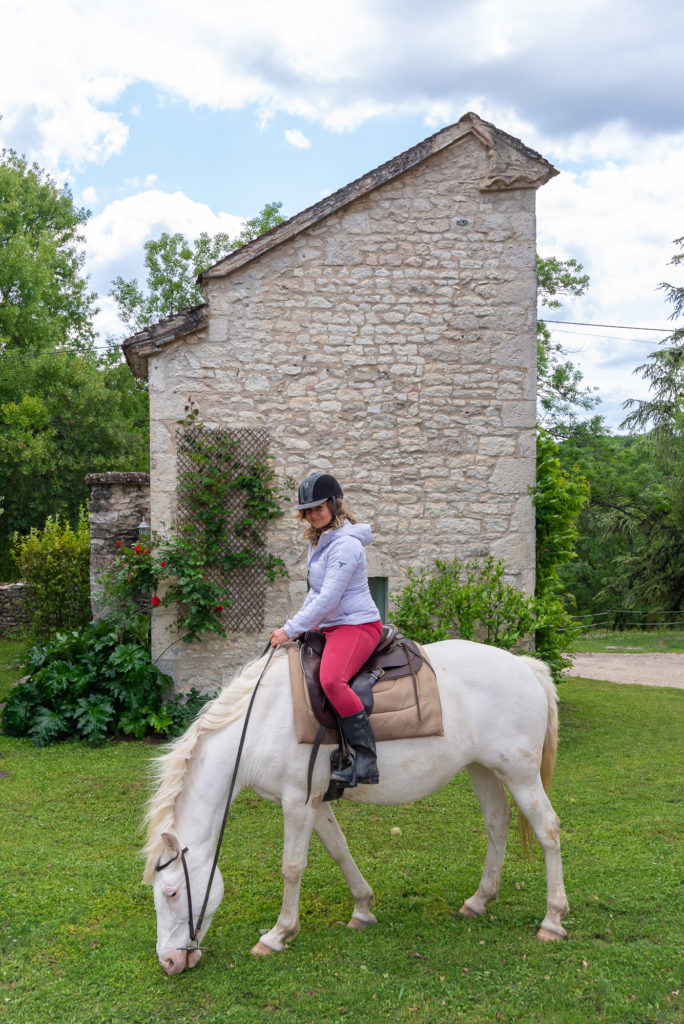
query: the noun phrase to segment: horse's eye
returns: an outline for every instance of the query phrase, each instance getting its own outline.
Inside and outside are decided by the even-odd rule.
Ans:
[[[168,899],[172,899],[176,898],[177,894],[177,890],[173,888],[169,887],[164,887],[163,893]]]

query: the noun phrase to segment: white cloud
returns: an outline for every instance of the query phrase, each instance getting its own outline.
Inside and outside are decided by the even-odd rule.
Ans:
[[[179,232],[192,239],[204,231],[212,235],[223,231],[233,236],[239,234],[244,222],[240,217],[224,212],[215,214],[208,205],[194,201],[181,192],[169,193],[158,190],[149,190],[109,204],[103,211],[90,219],[85,228],[86,271],[90,274],[92,286],[103,296],[107,293],[114,278],[121,275],[125,279],[143,276],[144,243],[166,231],[170,233]]]
[[[663,326],[669,311],[656,287],[667,275],[667,264],[673,253],[672,243],[684,224],[684,194],[681,189],[682,168],[684,164],[684,134],[666,144],[644,148],[631,164],[626,165],[610,162],[582,173],[565,172],[545,186],[538,195],[539,246],[541,251],[565,257],[577,255],[593,278],[587,299],[583,301],[612,313],[617,323],[640,323],[646,326]]]
[[[284,132],[286,141],[294,147],[302,149],[308,149],[312,146],[310,140],[298,129],[289,129]]]
[[[88,205],[95,205],[98,201],[98,195],[96,190],[93,186],[89,186],[84,188],[82,192],[82,201]]]
[[[680,187],[684,160],[684,134],[668,142],[656,140],[650,147],[641,147],[631,164],[607,163],[582,173],[564,172],[538,192],[538,244],[541,255],[578,258],[592,280],[585,298],[565,301],[562,310],[548,314],[552,319],[653,328],[670,328],[668,317],[671,311],[658,284],[677,277],[668,264],[675,251],[672,240],[681,233],[684,222],[684,195]],[[582,369],[587,383],[598,386],[614,426],[624,417],[620,404],[629,397],[646,397],[647,383],[633,372],[666,335],[648,331],[612,331],[604,329],[558,326],[555,336],[567,349],[572,360]]]
[[[122,324],[118,317],[117,306],[115,300],[108,295],[98,297],[98,302],[99,310],[94,319],[94,323],[95,329],[99,337],[98,344],[98,348],[104,348],[104,341],[108,338],[120,338],[124,332],[122,326]]]
[[[190,11],[182,0],[120,0],[116,5],[88,4],[83,0],[24,0],[5,16],[0,51],[0,85],[5,117],[0,130],[9,143],[31,141],[31,154],[52,169],[78,168],[122,152],[128,137],[127,121],[138,111],[112,109],[130,83],[148,82],[165,98],[219,111],[253,105],[263,122],[278,112],[317,121],[333,131],[352,130],[370,118],[406,114],[424,116],[430,125],[454,119],[470,107],[501,124],[508,120],[535,126],[548,137],[565,140],[566,149],[586,154],[598,133],[602,152],[614,142],[609,135],[622,120],[641,134],[684,127],[681,104],[682,64],[675,46],[684,29],[684,8],[654,0],[648,7],[631,0],[617,6],[607,0],[579,0],[563,7],[534,0],[426,0],[418,6],[403,0],[330,0],[324,5],[315,0],[251,0],[208,0]]]

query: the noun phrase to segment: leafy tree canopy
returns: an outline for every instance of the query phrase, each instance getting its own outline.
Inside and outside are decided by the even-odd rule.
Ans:
[[[678,327],[662,343],[660,348],[649,356],[649,361],[636,369],[650,384],[651,396],[644,400],[629,399],[624,406],[632,409],[621,425],[633,432],[650,427],[654,433],[653,440],[661,443],[667,438],[674,438],[681,441],[684,424],[684,325]],[[669,319],[678,319],[684,312],[684,286],[662,282],[658,287],[666,293],[667,299],[674,307]],[[684,236],[674,242],[682,250],[672,258],[671,265],[678,266],[684,262]]]
[[[0,528],[7,539],[16,531],[24,533],[32,527],[41,527],[49,515],[59,514],[75,522],[79,508],[89,500],[84,476],[92,472],[116,470],[146,470],[148,466],[146,395],[140,391],[127,368],[91,355],[59,352],[32,358],[0,358],[0,494],[4,495],[5,513],[0,521]]]
[[[36,165],[30,166],[12,150],[3,150],[0,154],[0,333],[0,344],[10,354],[18,351],[39,352],[61,348],[83,351],[91,347],[94,339],[93,320],[95,295],[88,291],[87,279],[82,276],[84,257],[81,229],[88,216],[88,211],[75,207],[67,186],[60,188]]]
[[[678,613],[684,608],[684,383],[684,327],[678,327],[637,371],[649,381],[651,394],[645,400],[630,400],[624,405],[631,410],[622,425],[631,430],[633,437],[606,438],[597,422],[577,427],[561,448],[562,458],[578,460],[591,485],[591,505],[581,514],[578,559],[561,572],[565,583],[575,592],[582,611],[625,610]],[[674,307],[672,318],[679,318],[684,311],[684,287],[663,282],[660,286]],[[684,261],[684,237],[675,241],[681,250],[670,262],[676,267]]]
[[[537,325],[537,348],[538,356],[537,373],[539,412],[540,423],[553,435],[566,435],[571,424],[577,423],[578,410],[588,411],[595,407],[599,400],[592,390],[582,385],[583,374],[571,361],[566,359],[561,345],[553,340],[548,325],[540,318]],[[537,285],[539,306],[556,310],[562,306],[561,296],[580,296],[585,293],[589,284],[589,276],[582,273],[583,266],[573,258],[565,261],[552,257],[545,258],[537,255]]]
[[[283,222],[280,202],[273,202],[265,205],[257,216],[247,221],[239,235],[231,239],[227,233],[219,233],[212,237],[205,232],[192,242],[180,233],[170,234],[165,232],[159,238],[145,243],[146,290],[142,288],[136,278],[126,281],[120,276],[113,281],[110,294],[116,301],[120,317],[128,332],[132,334],[182,309],[200,304],[202,300],[202,292],[196,281],[199,274],[231,252]]]

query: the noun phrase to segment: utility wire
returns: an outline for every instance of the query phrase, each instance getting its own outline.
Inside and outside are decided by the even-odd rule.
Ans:
[[[650,346],[652,348],[654,344],[658,344],[655,339],[630,338],[618,337],[611,335],[600,335],[593,333],[586,332],[566,331],[554,326],[551,329],[551,333],[555,336],[564,334],[577,339],[594,339],[621,344],[638,344]]]
[[[584,326],[605,328],[625,330],[644,331],[649,331],[668,334],[673,334],[676,328],[654,328],[609,324],[605,324],[578,322],[554,320],[541,316],[539,318],[548,323],[563,324],[578,326]]]

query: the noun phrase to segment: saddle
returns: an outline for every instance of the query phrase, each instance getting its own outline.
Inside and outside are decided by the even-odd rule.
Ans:
[[[389,679],[412,676],[414,694],[419,718],[421,717],[419,689],[417,675],[423,664],[424,659],[420,649],[415,642],[399,634],[398,628],[393,624],[386,624],[383,628],[377,647],[370,657],[349,683],[350,687],[361,701],[367,715],[371,714],[374,704],[373,686],[381,678]],[[311,708],[318,722],[327,729],[338,730],[337,716],[327,700],[320,683],[320,663],[326,640],[325,634],[317,630],[309,630],[298,638],[300,661],[306,683]]]
[[[361,699],[366,714],[370,716],[374,706],[373,686],[380,680],[397,680],[397,686],[411,678],[412,695],[396,708],[409,709],[409,720],[413,715],[415,722],[408,735],[442,735],[441,714],[434,673],[417,643],[400,635],[396,626],[389,623],[383,628],[379,642],[374,652],[350,682],[350,687]],[[326,639],[325,634],[317,630],[310,630],[298,638],[299,659],[304,687],[310,710],[318,724],[317,732],[310,739],[312,746],[307,777],[307,803],[310,795],[314,766],[322,742],[328,737],[339,740],[338,749],[331,754],[331,768],[343,768],[347,762],[347,752],[344,737],[337,716],[327,700],[320,684],[320,662]],[[331,781],[323,800],[339,799],[344,789],[339,783]],[[371,719],[376,738],[394,738],[395,732],[384,722],[379,735],[375,722]],[[418,675],[425,662],[425,669],[435,686],[420,687]],[[421,689],[428,694],[428,706],[425,721],[421,709]],[[400,717],[388,713],[387,698],[380,719]],[[296,703],[293,664],[291,659],[290,666],[293,697]],[[425,684],[425,671],[421,676]]]

